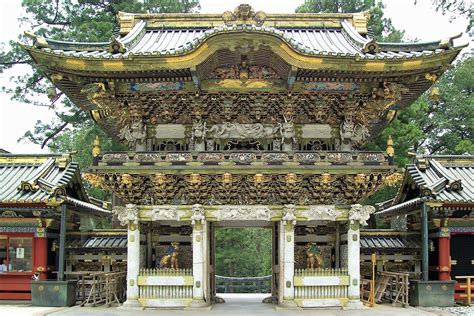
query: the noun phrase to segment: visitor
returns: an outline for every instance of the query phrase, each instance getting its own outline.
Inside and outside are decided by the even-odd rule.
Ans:
[[[7,271],[7,264],[6,259],[3,259],[2,262],[2,264],[0,264],[0,273],[8,272]]]

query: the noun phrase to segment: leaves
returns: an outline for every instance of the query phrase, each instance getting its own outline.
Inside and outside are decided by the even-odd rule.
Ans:
[[[400,42],[404,35],[404,31],[395,29],[392,24],[392,21],[388,18],[384,17],[384,6],[382,1],[372,0],[351,0],[347,1],[339,0],[305,0],[304,4],[303,4],[296,9],[296,13],[348,13],[368,11],[370,16],[368,24],[369,28],[373,33],[375,38],[380,41],[395,42]]]
[[[37,35],[58,40],[85,42],[92,42],[109,41],[118,27],[116,16],[119,11],[143,13],[172,12],[194,12],[200,8],[198,0],[147,0],[143,1],[135,0],[59,0],[47,1],[41,0],[23,0],[22,5],[25,11],[19,20],[24,27],[32,31]],[[64,97],[60,99],[60,104],[54,106],[46,99],[38,96],[47,94],[52,85],[36,67],[31,67],[33,63],[31,59],[16,41],[10,41],[6,50],[3,44],[0,51],[0,72],[24,65],[29,65],[30,67],[18,69],[13,73],[22,73],[11,77],[11,85],[2,88],[2,92],[9,94],[12,100],[35,105],[54,108],[57,119],[52,122],[38,122],[32,130],[26,132],[22,138],[43,146],[66,130],[71,138],[73,133],[79,133],[78,129],[86,125],[91,126],[92,122],[89,117],[68,99]],[[49,145],[52,150],[62,151],[59,142]],[[19,35],[19,42],[27,42],[27,38],[23,35]],[[65,146],[63,150],[69,150]]]
[[[216,274],[224,276],[238,276],[253,277],[270,275],[272,264],[272,230],[264,228],[222,228],[216,230]]]

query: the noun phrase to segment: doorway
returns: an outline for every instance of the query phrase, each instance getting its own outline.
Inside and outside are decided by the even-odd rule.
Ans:
[[[278,267],[278,246],[276,227],[273,223],[261,223],[262,225],[255,223],[251,226],[224,224],[222,222],[217,225],[213,225],[210,230],[210,275],[211,295],[213,303],[228,303],[237,302],[259,303],[263,301],[270,302],[276,301],[277,293]]]

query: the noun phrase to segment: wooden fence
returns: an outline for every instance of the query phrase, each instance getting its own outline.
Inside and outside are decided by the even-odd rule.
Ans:
[[[92,306],[103,305],[110,306],[115,303],[119,304],[125,300],[126,294],[126,271],[118,272],[92,272],[83,271],[79,272],[74,272],[64,273],[69,280],[78,280],[77,289],[77,295],[76,299],[79,305],[84,306]]]
[[[271,293],[271,281],[272,277],[271,275],[260,277],[230,277],[220,276],[216,275],[216,287],[218,293]]]

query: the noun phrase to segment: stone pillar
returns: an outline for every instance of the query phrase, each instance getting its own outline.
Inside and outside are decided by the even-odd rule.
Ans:
[[[139,291],[137,281],[138,281],[140,256],[140,229],[138,215],[138,209],[136,205],[132,204],[127,204],[125,207],[119,206],[114,207],[113,212],[116,215],[122,226],[128,225],[128,230],[127,235],[128,239],[127,246],[127,299],[122,306],[129,308],[134,307],[141,307],[139,300]]]
[[[193,289],[193,302],[191,303],[191,307],[204,307],[209,305],[209,298],[204,297],[208,286],[207,273],[207,258],[208,242],[207,238],[208,234],[208,224],[205,219],[204,210],[201,205],[195,204],[197,205],[193,205],[193,214],[191,217],[193,229],[192,238],[193,262],[193,276],[194,280]]]
[[[450,273],[451,269],[450,256],[450,235],[449,228],[443,226],[440,231],[440,235],[438,239],[438,245],[439,249],[438,253],[439,271],[439,280],[444,281],[448,281],[452,279]]]
[[[360,226],[365,226],[371,214],[375,212],[375,208],[371,206],[365,206],[358,204],[353,204],[349,211],[349,226],[347,234],[347,251],[349,280],[348,295],[349,301],[345,308],[352,309],[358,309],[364,307],[360,299]]]
[[[279,224],[280,237],[279,240],[279,268],[280,272],[279,281],[279,305],[283,307],[296,307],[294,300],[294,248],[295,244],[294,239],[294,230],[296,222],[296,218],[294,214],[294,205],[286,205],[284,210],[285,214]]]
[[[360,301],[360,245],[359,238],[360,240],[359,222],[355,221],[349,224],[349,227],[347,235],[348,266],[348,272],[350,281],[348,291],[349,303],[352,305],[362,305]]]

